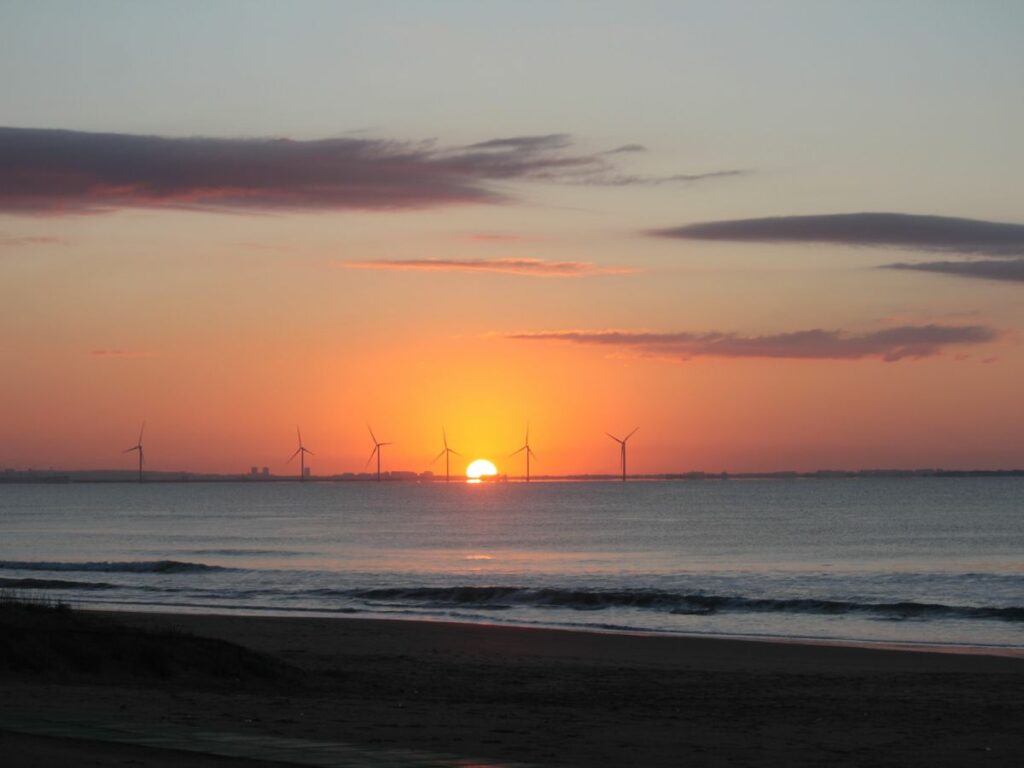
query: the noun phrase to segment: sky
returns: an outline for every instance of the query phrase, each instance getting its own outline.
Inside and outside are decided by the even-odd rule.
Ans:
[[[1024,468],[1024,348],[1024,145],[1024,6],[1016,2],[390,2],[5,2],[0,5],[0,398],[0,468],[130,468],[139,424],[146,421],[146,465],[153,470],[236,472],[257,465],[285,474],[300,424],[314,474],[361,471],[372,448],[367,425],[385,442],[384,469],[443,471],[441,429],[465,460],[488,457],[504,472],[520,474],[527,426],[538,474],[616,472],[619,447],[605,435],[630,432],[630,470],[640,473],[942,467],[970,469]]]

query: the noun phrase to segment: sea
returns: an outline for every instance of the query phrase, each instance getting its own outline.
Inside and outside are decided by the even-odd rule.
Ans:
[[[854,477],[842,478],[619,482],[448,483],[385,482],[289,482],[0,484],[0,592],[62,600],[80,607],[147,611],[431,620],[629,632],[1024,651],[1024,477]]]

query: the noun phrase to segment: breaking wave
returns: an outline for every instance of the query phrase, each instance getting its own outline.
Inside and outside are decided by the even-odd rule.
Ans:
[[[0,570],[63,572],[98,572],[121,573],[194,573],[233,570],[228,568],[198,563],[169,560],[154,561],[114,562],[107,561],[99,562],[53,562],[31,561],[0,561]]]
[[[708,615],[719,613],[790,613],[832,615],[859,614],[875,618],[893,620],[922,619],[989,619],[1024,623],[1024,606],[966,606],[908,601],[890,602],[865,602],[808,598],[776,598],[678,593],[655,590],[577,590],[494,586],[486,587],[463,586],[455,587],[381,588],[344,592],[348,596],[367,601],[394,603],[410,603],[434,608],[468,606],[496,610],[518,607],[553,608],[583,611],[597,611],[610,608],[635,608],[675,614]]]
[[[101,582],[85,582],[49,579],[25,578],[0,578],[0,589],[25,590],[34,590],[53,589],[98,590],[114,588],[115,585]]]

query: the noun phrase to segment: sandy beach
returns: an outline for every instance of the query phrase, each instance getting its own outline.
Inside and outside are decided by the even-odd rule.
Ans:
[[[231,669],[226,675],[169,668],[150,673],[104,669],[85,671],[57,669],[5,673],[0,680],[0,742],[7,766],[69,764],[69,755],[89,765],[237,765],[262,762],[107,743],[11,733],[12,723],[117,725],[139,733],[158,728],[187,740],[190,733],[293,739],[294,743],[333,742],[370,750],[406,750],[498,764],[589,766],[626,765],[1018,765],[1024,758],[1024,658],[704,638],[622,635],[445,623],[373,620],[116,613],[96,620],[153,633],[171,646],[193,635],[242,646],[282,667],[270,676]]]

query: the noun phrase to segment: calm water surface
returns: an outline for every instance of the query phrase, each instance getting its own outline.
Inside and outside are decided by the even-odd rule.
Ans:
[[[0,485],[0,587],[42,593],[81,604],[188,611],[377,616],[669,632],[1024,647],[1024,478],[856,479],[524,484],[296,483]]]

